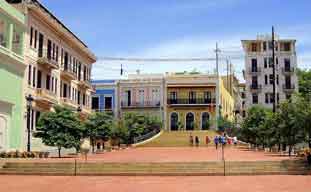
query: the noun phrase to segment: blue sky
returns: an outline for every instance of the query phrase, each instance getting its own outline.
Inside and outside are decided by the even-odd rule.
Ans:
[[[297,39],[298,57],[298,65],[302,68],[310,68],[311,64],[311,0],[305,0],[147,0],[97,0],[87,1],[69,0],[42,0],[43,4],[83,40],[100,60],[93,66],[93,79],[104,79],[119,78],[120,62],[108,62],[100,61],[101,57],[109,56],[118,57],[172,57],[176,58],[199,57],[214,57],[213,49],[218,41],[224,56],[238,57],[242,58],[232,60],[237,75],[241,78],[241,72],[244,65],[240,39],[254,39],[259,34],[270,33],[272,24],[281,38],[292,38]],[[204,72],[214,70],[214,62],[183,63],[142,63],[134,62],[122,63],[127,73],[133,73],[138,69],[146,73],[162,73],[168,71],[198,70]],[[221,70],[225,72],[225,63],[222,62]]]

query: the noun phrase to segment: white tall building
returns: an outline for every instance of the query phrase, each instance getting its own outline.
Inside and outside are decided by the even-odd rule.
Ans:
[[[245,52],[245,67],[244,76],[246,83],[246,109],[257,104],[272,108],[273,104],[273,73],[272,44],[272,40],[271,36],[259,36],[254,40],[242,40],[243,48]],[[277,37],[275,39],[275,57],[276,71],[275,75],[276,83],[276,97],[277,103],[283,100],[290,98],[293,93],[298,90],[298,82],[296,73],[297,65],[296,47],[295,46],[296,40],[292,39],[281,39]]]

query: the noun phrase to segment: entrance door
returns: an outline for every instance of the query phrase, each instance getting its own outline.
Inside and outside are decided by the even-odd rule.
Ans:
[[[172,113],[170,119],[170,127],[171,131],[177,131],[178,129],[178,114],[176,113]]]
[[[188,113],[186,116],[186,130],[194,130],[194,115],[192,113]]]
[[[5,144],[6,140],[5,142],[6,135],[7,123],[6,119],[4,117],[0,116],[0,151],[4,151],[5,149]]]

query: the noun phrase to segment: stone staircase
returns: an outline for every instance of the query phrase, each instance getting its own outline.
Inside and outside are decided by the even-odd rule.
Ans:
[[[205,146],[205,139],[207,134],[210,138],[212,140],[217,133],[214,131],[174,131],[168,132],[170,131],[164,131],[160,136],[154,139],[149,140],[151,141],[138,146],[139,147],[182,147],[189,146],[189,140],[190,132],[194,137],[198,136],[200,140],[200,146]]]
[[[29,175],[88,175],[111,176],[206,176],[239,175],[310,175],[311,171],[310,167],[307,167],[306,162],[297,160],[293,161],[285,160],[287,161],[231,161],[225,162],[221,161],[199,162],[183,162],[161,163],[115,163],[93,162],[86,163],[80,162],[42,162],[38,163],[32,162],[7,162],[0,171],[0,174]]]

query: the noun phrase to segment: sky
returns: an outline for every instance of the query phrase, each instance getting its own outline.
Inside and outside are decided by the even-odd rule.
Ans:
[[[242,80],[242,71],[244,67],[243,51],[241,45],[241,39],[256,39],[257,35],[271,33],[271,26],[274,25],[276,33],[282,38],[297,39],[297,47],[298,67],[303,68],[311,68],[311,0],[305,0],[94,0],[90,1],[74,0],[41,0],[41,2],[81,39],[86,43],[92,52],[97,56],[98,60],[93,66],[92,79],[112,79],[121,78],[120,69],[121,63],[125,72],[123,79],[127,74],[134,73],[138,70],[142,73],[156,73],[190,71],[196,71],[212,73],[215,69],[215,61],[195,62],[148,62],[102,61],[103,57],[142,58],[215,58],[215,46],[217,41],[221,50],[221,57],[231,58],[235,74]],[[221,60],[220,69],[222,73],[226,73],[226,60]]]

